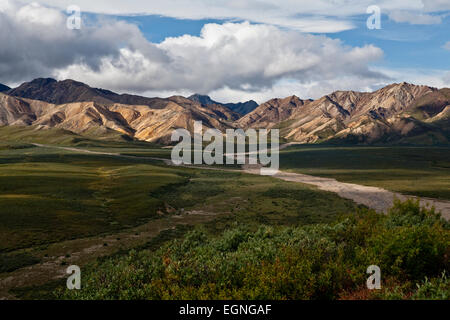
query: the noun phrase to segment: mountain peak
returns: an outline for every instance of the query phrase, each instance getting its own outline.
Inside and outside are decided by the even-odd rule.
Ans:
[[[202,104],[208,105],[213,104],[221,104],[211,99],[208,95],[206,95],[196,94],[198,93],[191,95],[188,99],[195,102]]]
[[[59,82],[55,79],[51,78],[37,78],[27,83],[34,84],[47,85],[49,84]]]
[[[285,98],[287,100],[291,102],[295,102],[294,103],[303,101],[302,99],[295,95],[292,95],[292,96]]]

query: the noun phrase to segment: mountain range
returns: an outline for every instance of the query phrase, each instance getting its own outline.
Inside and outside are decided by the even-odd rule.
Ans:
[[[260,105],[257,109],[238,120],[237,125],[244,128],[279,128],[281,136],[289,140],[303,143],[332,142],[359,143],[363,144],[378,143],[408,143],[431,144],[440,143],[447,144],[449,140],[450,122],[450,88],[438,89],[426,86],[419,86],[406,83],[391,84],[374,92],[338,91],[316,100],[302,100],[294,96],[283,99],[274,99]]]
[[[206,96],[197,94],[189,97],[174,96],[167,98],[150,98],[125,94],[118,94],[108,90],[93,88],[83,83],[71,80],[58,81],[48,78],[40,78],[23,84],[13,90],[0,84],[0,126],[34,126],[39,129],[58,128],[80,134],[93,133],[100,136],[113,132],[119,133],[125,138],[168,144],[173,129],[182,128],[192,131],[194,121],[202,121],[205,128],[215,128],[223,131],[229,128],[270,128],[280,129],[280,136],[288,141],[303,143],[316,143],[321,142],[363,144],[388,143],[443,144],[450,143],[450,88],[441,89],[404,83],[392,84],[373,92],[337,91],[316,100],[309,99],[303,100],[296,96],[279,99],[273,99],[259,105],[253,101],[241,103],[219,103]]]

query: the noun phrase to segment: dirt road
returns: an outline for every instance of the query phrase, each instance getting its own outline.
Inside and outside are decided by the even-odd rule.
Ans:
[[[331,178],[326,178],[307,175],[297,173],[285,172],[281,171],[273,177],[286,181],[303,183],[316,186],[321,190],[333,192],[344,198],[349,199],[381,212],[386,212],[392,205],[395,198],[397,198],[403,201],[410,198],[417,199],[417,197],[411,196],[406,196],[402,194],[393,192],[380,188],[355,184],[340,182]],[[424,206],[434,206],[442,215],[446,220],[450,220],[450,201],[441,200],[426,198],[420,198],[420,203]],[[259,174],[259,169],[246,168],[244,172],[255,174]]]

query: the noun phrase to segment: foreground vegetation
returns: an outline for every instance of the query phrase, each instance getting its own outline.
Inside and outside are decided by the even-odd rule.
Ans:
[[[418,203],[410,201],[404,203],[397,203],[386,216],[364,209],[343,217],[332,223],[292,227],[275,227],[261,224],[255,233],[247,225],[239,225],[216,236],[200,228],[189,233],[182,239],[171,241],[158,250],[141,250],[99,261],[83,270],[82,291],[56,290],[56,298],[75,299],[340,299],[380,298],[385,299],[450,299],[450,282],[448,278],[450,246],[450,225],[431,209],[420,208]],[[366,268],[374,264],[381,268],[383,289],[379,291],[368,291],[365,287],[367,277]]]
[[[280,159],[281,169],[318,176],[334,178],[339,181],[379,187],[389,190],[411,195],[450,200],[450,146],[423,147],[401,146],[347,146],[333,146],[310,145],[306,146],[298,146],[287,149],[280,152]]]
[[[166,230],[133,250],[108,251],[110,256],[85,265],[86,259],[82,261],[82,290],[78,292],[65,292],[65,282],[59,281],[29,290],[25,288],[15,290],[16,296],[34,298],[97,299],[368,299],[449,299],[450,284],[448,279],[450,246],[449,225],[430,209],[420,209],[416,203],[397,203],[388,216],[379,215],[335,194],[321,191],[306,185],[238,172],[171,167],[145,157],[168,157],[169,151],[146,143],[122,140],[119,135],[115,141],[101,141],[59,131],[43,131],[23,132],[14,128],[0,128],[0,279],[10,277],[15,270],[58,257],[45,247],[75,239],[112,235],[167,218],[189,220],[190,215],[207,215],[212,218],[194,228],[187,225]],[[449,149],[441,147],[413,148],[386,148],[303,146],[281,151],[282,169],[333,177],[339,180],[379,186],[401,192],[450,200]],[[378,264],[382,271],[383,287],[382,291],[368,291],[365,286],[367,265]],[[134,157],[125,158],[34,146],[33,142],[129,155]],[[75,251],[72,247],[63,248],[67,260]],[[56,268],[63,270],[66,266],[57,262]]]
[[[190,211],[212,216],[216,222],[207,226],[213,232],[221,232],[234,224],[263,223],[270,225],[293,225],[332,221],[341,213],[354,209],[356,205],[351,201],[343,199],[332,193],[320,191],[305,185],[280,181],[269,177],[262,177],[236,172],[212,171],[166,166],[160,161],[153,161],[142,158],[124,158],[35,146],[30,143],[11,140],[0,144],[0,278],[9,277],[9,273],[24,267],[58,258],[61,253],[69,257],[82,249],[65,243],[70,240],[101,237],[127,231],[139,226],[174,217],[174,223],[181,220],[175,218],[183,216],[182,221],[197,223],[198,217],[187,215]],[[138,155],[162,152],[151,145],[139,146],[94,141],[89,148],[121,154],[138,151]],[[123,238],[117,242],[117,247],[126,246]]]

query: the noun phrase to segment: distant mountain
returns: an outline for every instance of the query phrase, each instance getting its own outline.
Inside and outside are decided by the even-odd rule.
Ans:
[[[222,131],[232,127],[233,121],[238,119],[239,115],[220,105],[210,106],[201,105],[183,97],[176,96],[165,99],[152,99],[148,105],[143,104],[135,105],[106,102],[102,103],[91,101],[54,104],[39,100],[15,97],[0,92],[0,126],[10,125],[33,126],[40,128],[53,128],[64,129],[79,134],[93,135],[101,138],[108,135],[113,131],[120,133],[127,137],[152,142],[168,144],[173,130],[182,128],[193,131],[194,121],[202,121],[204,128],[216,128]],[[53,95],[49,91],[49,96]]]
[[[224,105],[233,111],[238,113],[241,115],[245,115],[251,112],[258,107],[258,105],[255,101],[251,100],[246,102],[232,103],[228,103]]]
[[[0,92],[4,92],[10,90],[11,88],[7,86],[0,83]]]
[[[206,95],[194,94],[187,98],[190,100],[201,104],[207,105],[218,104],[218,105],[222,103],[220,103],[213,100],[208,96]]]
[[[194,121],[202,121],[205,128],[216,128],[223,132],[229,128],[275,128],[280,129],[280,136],[289,141],[304,143],[374,144],[381,143],[450,144],[450,88],[440,89],[403,83],[389,85],[374,92],[336,91],[317,100],[303,100],[295,96],[267,101],[242,117],[226,104],[217,103],[207,96],[195,95],[188,98],[177,96],[166,98],[148,98],[130,95],[120,95],[107,90],[92,88],[82,83],[70,80],[58,81],[51,79],[37,79],[0,94],[0,126],[11,125],[34,126],[41,128],[57,128],[71,131],[78,134],[92,133],[101,137],[105,133],[117,132],[129,138],[167,144],[174,129],[183,128],[192,132]]]
[[[406,83],[391,85],[371,93],[366,92],[340,91],[332,93],[314,101],[310,100],[304,101],[294,97],[283,99],[277,99],[266,102],[249,114],[237,121],[238,125],[245,128],[279,128],[281,136],[289,140],[304,143],[324,142],[369,144],[376,143],[416,143],[420,144],[449,143],[450,139],[450,89],[438,89],[426,86],[418,86]]]
[[[187,98],[195,102],[206,105],[220,105],[224,106],[237,113],[243,116],[251,112],[258,107],[258,105],[255,101],[251,100],[246,102],[234,103],[225,103],[227,104],[217,102],[213,100],[208,96],[206,95],[195,94]]]
[[[163,107],[165,103],[159,104],[162,99],[156,98],[148,98],[134,95],[124,94],[118,94],[108,90],[93,88],[83,83],[72,80],[57,81],[51,78],[39,78],[29,82],[24,83],[17,88],[6,91],[8,95],[44,101],[54,104],[60,104],[76,102],[85,102],[90,101],[105,104],[117,103],[135,105],[150,105],[154,108]]]
[[[297,110],[306,104],[311,102],[313,100],[302,100],[294,95],[283,99],[272,99],[260,105],[252,112],[246,115],[237,121],[237,126],[247,128],[249,127],[254,128],[270,128],[282,121],[286,120]]]

